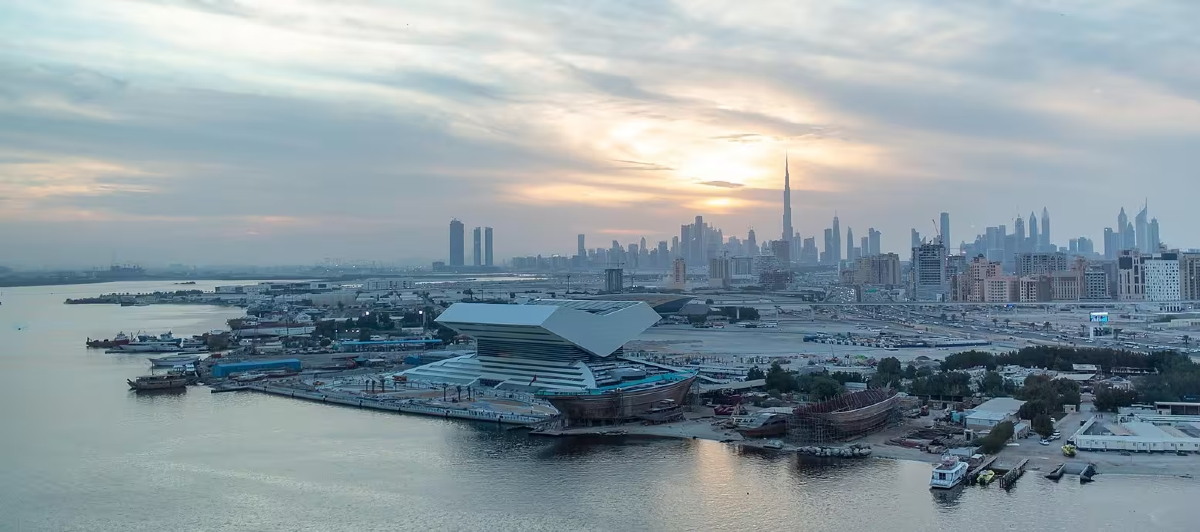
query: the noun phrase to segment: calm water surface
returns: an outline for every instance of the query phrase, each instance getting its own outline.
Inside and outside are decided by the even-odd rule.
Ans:
[[[202,306],[65,306],[62,299],[109,292],[211,287],[226,281],[181,287],[159,282],[2,289],[0,302],[0,530],[196,531],[209,530],[295,531],[444,530],[802,530],[806,531],[1119,530],[1198,530],[1197,481],[1172,478],[1101,475],[1093,485],[1048,481],[1035,474],[1026,475],[1013,490],[970,488],[935,494],[927,489],[928,464],[874,459],[821,464],[773,454],[751,453],[713,442],[661,440],[639,441],[536,439],[472,423],[370,412],[246,393],[212,394],[199,387],[178,395],[138,396],[127,391],[124,379],[147,371],[145,355],[109,355],[82,347],[87,336],[107,338],[121,330],[194,334],[221,327],[240,310]]]

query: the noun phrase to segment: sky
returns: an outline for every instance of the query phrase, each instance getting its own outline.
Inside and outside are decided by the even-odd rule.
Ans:
[[[1102,248],[1102,233],[1123,206],[1131,216],[1147,201],[1169,246],[1200,247],[1200,67],[1200,3],[1189,0],[1068,0],[957,2],[926,0],[769,1],[661,0],[534,1],[180,0],[6,0],[0,11],[0,264],[28,267],[106,265],[113,261],[147,264],[310,264],[327,259],[426,264],[448,258],[448,221],[495,228],[496,257],[575,252],[575,234],[586,233],[589,246],[668,239],[697,214],[736,237],[753,227],[760,241],[780,237],[784,153],[791,160],[795,229],[804,236],[820,235],[836,211],[844,228],[881,230],[883,249],[907,254],[910,227],[930,235],[939,212],[951,212],[953,241],[970,240],[984,228],[1049,208],[1055,244],[1086,235]]]

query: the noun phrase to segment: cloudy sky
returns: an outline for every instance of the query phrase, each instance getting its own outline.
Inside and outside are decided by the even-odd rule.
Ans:
[[[817,236],[835,213],[860,236],[872,225],[883,232],[884,249],[907,247],[911,226],[928,234],[939,211],[951,211],[955,242],[1046,205],[1052,214],[1056,244],[1078,235],[1099,239],[1122,205],[1132,212],[1147,198],[1166,243],[1200,247],[1200,41],[1200,4],[1191,0],[1067,0],[952,2],[929,0],[796,1],[616,0],[543,2],[296,0],[6,0],[0,8],[0,263],[23,266],[105,264],[115,259],[148,263],[309,263],[327,258],[424,261],[446,258],[448,220],[495,228],[497,257],[573,252],[580,231],[594,248],[613,240],[667,239],[697,213],[734,235],[755,227],[760,240],[779,236],[783,155],[790,152],[797,231]]]

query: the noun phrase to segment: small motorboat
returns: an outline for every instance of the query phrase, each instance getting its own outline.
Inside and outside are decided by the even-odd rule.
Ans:
[[[172,355],[149,359],[153,367],[168,367],[183,366],[189,364],[193,364],[201,359],[199,355],[185,354],[180,354],[178,355]]]
[[[982,486],[986,486],[992,482],[995,478],[996,474],[994,471],[989,469],[990,470],[986,470],[978,475],[977,482]]]

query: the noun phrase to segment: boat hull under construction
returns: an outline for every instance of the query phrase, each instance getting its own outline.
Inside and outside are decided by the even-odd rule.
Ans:
[[[797,408],[795,412],[796,424],[789,429],[789,436],[793,439],[806,441],[825,440],[843,440],[867,434],[885,427],[894,416],[899,400],[894,390],[884,389],[873,389],[840,396],[830,400]]]
[[[593,390],[574,392],[539,391],[537,395],[551,403],[560,413],[568,426],[602,424],[633,420],[651,411],[663,401],[671,401],[680,405],[697,376],[693,373],[680,373],[655,376],[651,378]]]

